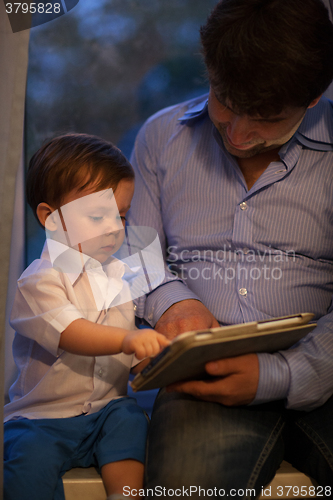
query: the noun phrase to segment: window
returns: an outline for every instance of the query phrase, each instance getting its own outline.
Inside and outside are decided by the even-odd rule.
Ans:
[[[159,109],[196,96],[208,91],[199,45],[199,28],[205,21],[210,10],[215,4],[214,0],[90,0],[80,0],[76,7],[65,15],[31,30],[26,111],[26,162],[45,140],[60,133],[78,132],[98,135],[117,144],[129,158],[136,134],[145,119]],[[45,235],[28,207],[27,212],[27,264],[39,256]]]
[[[208,91],[199,45],[199,28],[205,21],[210,10],[216,4],[215,0],[102,0],[80,0],[77,6],[64,16],[31,30],[26,108],[26,162],[46,139],[62,133],[75,132],[95,134],[113,142],[129,157],[139,128],[147,117],[162,108],[195,97]],[[27,207],[27,264],[39,257],[45,238],[44,232],[37,223],[29,207]],[[149,413],[156,390],[139,394],[140,403]]]

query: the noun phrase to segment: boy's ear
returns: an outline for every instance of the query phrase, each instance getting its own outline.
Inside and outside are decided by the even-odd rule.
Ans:
[[[36,213],[39,221],[44,227],[50,231],[55,231],[57,228],[56,217],[52,216],[52,214],[54,210],[51,206],[46,203],[42,202],[37,206]]]

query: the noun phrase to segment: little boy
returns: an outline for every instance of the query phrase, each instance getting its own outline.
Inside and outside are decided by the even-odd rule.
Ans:
[[[131,165],[116,147],[98,138],[82,134],[70,134],[53,139],[42,147],[31,159],[27,176],[27,199],[39,222],[46,228],[47,240],[40,259],[33,262],[19,278],[10,324],[16,331],[12,350],[20,374],[10,390],[10,403],[5,406],[5,447],[4,458],[5,500],[64,500],[64,495],[61,476],[70,468],[96,465],[100,470],[108,498],[122,498],[123,487],[142,489],[147,425],[147,418],[134,399],[126,397],[128,376],[133,362],[133,354],[139,359],[155,355],[169,343],[164,336],[152,330],[136,330],[134,322],[134,311],[127,285],[122,278],[127,269],[125,264],[113,257],[124,240],[125,215],[129,208],[134,190],[134,175]]]

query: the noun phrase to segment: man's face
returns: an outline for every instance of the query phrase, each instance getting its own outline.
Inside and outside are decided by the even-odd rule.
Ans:
[[[218,101],[212,89],[210,89],[208,104],[208,110],[210,118],[218,130],[222,138],[224,144],[229,153],[239,158],[249,158],[284,144],[293,136],[300,124],[306,112],[306,108],[286,108],[278,115],[267,118],[248,116],[250,115],[239,115],[232,110],[232,105],[228,103],[225,105]]]

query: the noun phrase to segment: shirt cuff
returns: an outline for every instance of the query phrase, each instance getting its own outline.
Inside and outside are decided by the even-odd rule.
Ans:
[[[175,303],[191,299],[200,300],[197,296],[182,283],[180,281],[176,281],[167,283],[159,287],[147,296],[146,302],[144,319],[145,318],[151,326],[155,326],[157,322],[164,312]]]
[[[286,399],[289,389],[290,381],[290,372],[288,364],[284,357],[278,353],[271,354],[265,353],[258,354],[259,364],[259,382],[257,392],[255,398],[251,404],[251,405],[264,403],[275,400]]]

